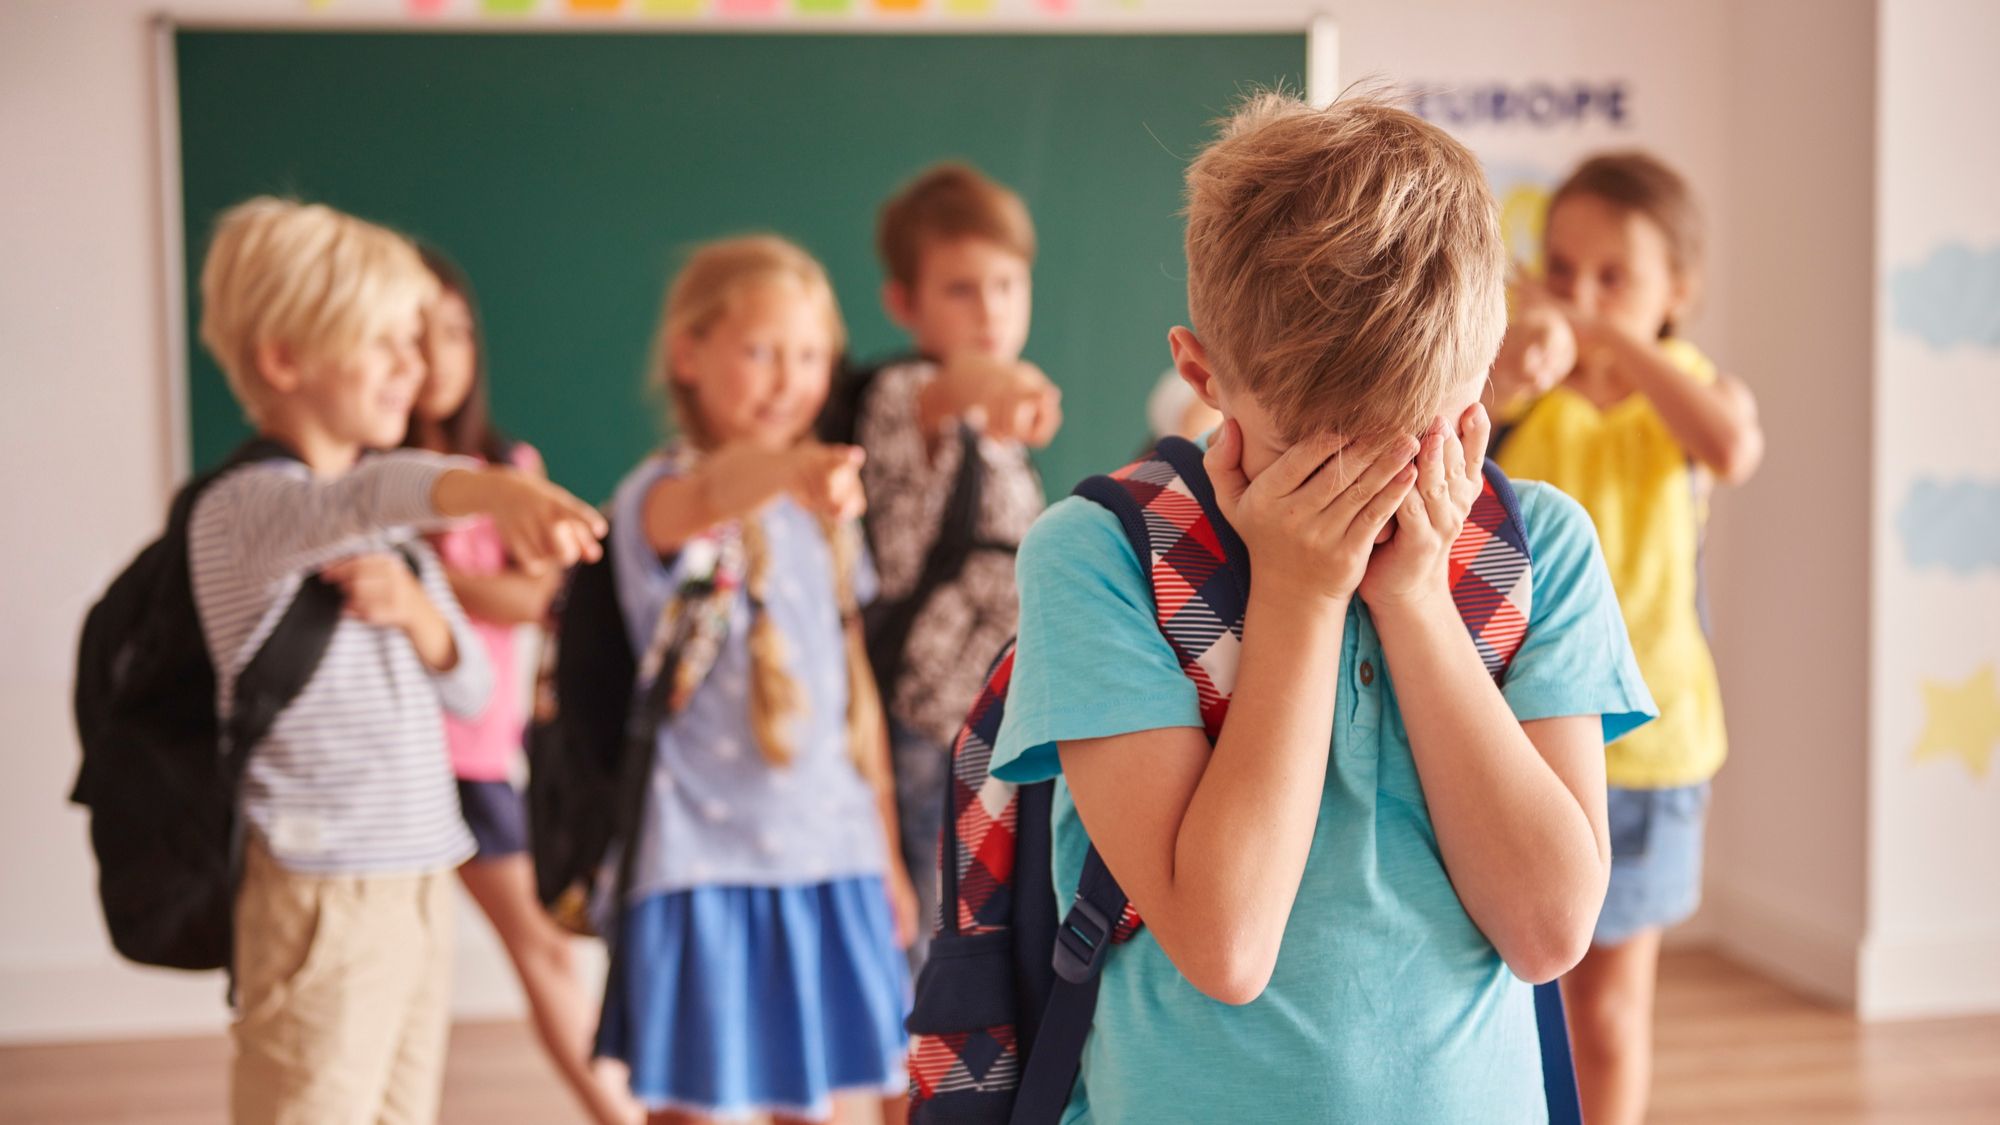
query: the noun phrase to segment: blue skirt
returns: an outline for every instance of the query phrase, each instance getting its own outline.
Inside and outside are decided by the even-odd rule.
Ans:
[[[650,1110],[673,1109],[725,1117],[761,1112],[803,1117],[828,1116],[835,1093],[859,1090],[893,1095],[906,1089],[904,1020],[910,987],[880,877],[860,877],[813,885],[782,887],[709,886],[655,895],[630,907],[622,923],[622,941],[596,1042],[596,1055],[620,1059],[629,1067],[632,1091]]]

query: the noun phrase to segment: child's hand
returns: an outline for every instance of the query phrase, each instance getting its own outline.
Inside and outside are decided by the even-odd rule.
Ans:
[[[935,381],[943,398],[943,414],[958,417],[983,435],[1002,441],[1016,441],[1034,448],[1047,447],[1062,423],[1061,392],[1037,365],[1022,360],[1002,361],[979,355],[964,355],[947,360]]]
[[[910,948],[916,940],[923,920],[919,916],[920,910],[918,896],[907,868],[899,859],[892,859],[885,877],[885,884],[898,947],[904,949]]]
[[[1610,342],[1609,337],[1621,331],[1604,317],[1585,312],[1577,305],[1558,296],[1541,280],[1520,278],[1515,281],[1514,290],[1518,306],[1523,310],[1545,308],[1559,315],[1569,330],[1576,359],[1569,365],[1573,370],[1577,361],[1589,356]]]
[[[1375,550],[1358,589],[1363,599],[1374,611],[1413,603],[1429,597],[1450,598],[1449,552],[1483,486],[1482,469],[1491,426],[1484,408],[1475,403],[1461,417],[1453,429],[1439,420],[1425,436],[1419,456],[1417,484],[1398,507],[1393,538]]]
[[[1329,435],[1297,442],[1251,482],[1242,471],[1243,437],[1239,423],[1226,419],[1205,458],[1220,509],[1246,543],[1259,587],[1279,586],[1284,596],[1346,603],[1361,581],[1377,537],[1410,494],[1418,473],[1408,462],[1419,446],[1413,438],[1400,435],[1365,445]]]
[[[866,502],[859,471],[865,460],[865,452],[856,446],[806,443],[789,450],[787,456],[791,462],[792,481],[789,490],[800,505],[816,515],[838,522],[846,522],[860,517],[866,511]]]
[[[348,558],[329,565],[321,571],[321,578],[341,589],[346,599],[346,613],[369,625],[407,629],[437,612],[405,560],[394,553],[374,553]]]
[[[1562,381],[1576,365],[1578,353],[1577,337],[1561,310],[1548,300],[1522,298],[1491,369],[1495,405],[1502,408],[1538,397]]]
[[[602,557],[601,540],[608,528],[602,514],[550,481],[507,467],[495,466],[473,471],[452,471],[439,478],[433,494],[433,504],[440,514],[450,517],[485,515],[492,519],[510,556],[529,574],[538,574]]]

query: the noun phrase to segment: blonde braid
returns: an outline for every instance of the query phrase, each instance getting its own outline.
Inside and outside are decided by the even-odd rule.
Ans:
[[[804,708],[803,691],[787,669],[788,645],[769,615],[766,603],[770,564],[769,542],[759,519],[752,515],[741,522],[746,564],[745,588],[750,600],[753,619],[747,647],[751,662],[751,718],[753,733],[767,764],[783,768],[792,762],[796,748],[788,727]]]
[[[886,723],[879,690],[868,655],[855,587],[860,560],[860,542],[855,526],[822,519],[822,527],[831,549],[837,603],[841,617],[848,677],[847,731],[850,753],[861,775],[877,785],[887,783]]]

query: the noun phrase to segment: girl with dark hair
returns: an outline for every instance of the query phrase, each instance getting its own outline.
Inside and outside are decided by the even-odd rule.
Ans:
[[[518,974],[541,1042],[564,1079],[600,1125],[630,1125],[642,1116],[614,1062],[594,1071],[589,1058],[590,1014],[579,981],[570,938],[540,907],[528,852],[524,801],[510,779],[520,753],[525,716],[521,698],[517,642],[521,626],[542,623],[561,574],[527,574],[509,558],[489,520],[468,522],[433,537],[453,589],[485,645],[495,672],[490,705],[477,718],[463,720],[447,716],[447,740],[465,819],[479,850],[460,870],[461,879],[497,932]],[[421,342],[427,374],[413,409],[405,444],[435,452],[461,455],[543,476],[541,458],[529,444],[507,440],[490,422],[486,361],[472,290],[462,272],[435,249],[423,248],[423,261],[441,285],[438,299],[428,308]]]

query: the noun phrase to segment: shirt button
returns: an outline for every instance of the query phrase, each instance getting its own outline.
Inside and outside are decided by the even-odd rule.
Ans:
[[[1363,686],[1370,686],[1375,680],[1375,669],[1371,661],[1364,660],[1360,665],[1358,672],[1360,681]]]

